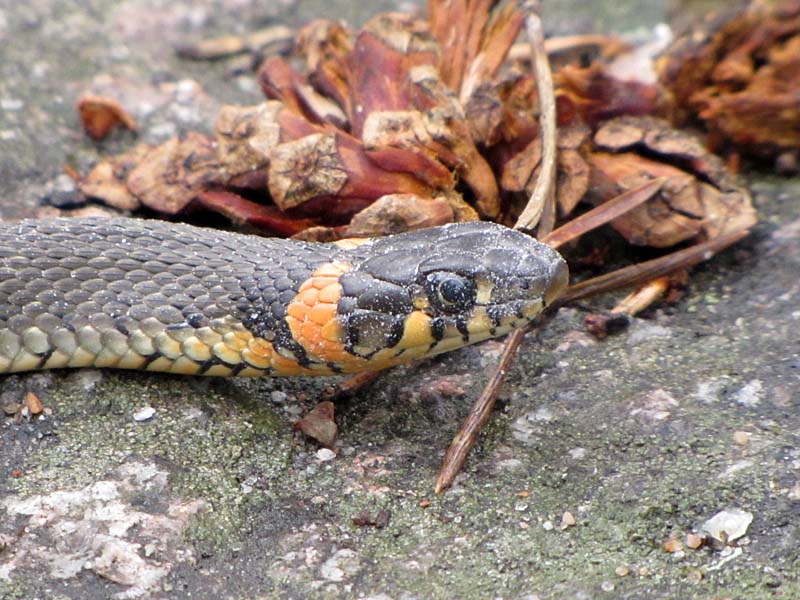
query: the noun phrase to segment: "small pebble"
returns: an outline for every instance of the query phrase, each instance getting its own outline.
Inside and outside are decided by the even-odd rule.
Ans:
[[[554,526],[552,522],[548,520],[542,523],[542,526],[544,530],[549,531],[553,530]]]
[[[695,583],[700,582],[703,578],[703,572],[699,569],[691,569],[687,575],[687,579],[691,582]]]
[[[614,591],[615,587],[615,586],[612,582],[608,581],[603,581],[600,586],[603,591],[606,592],[610,592]]]
[[[133,414],[133,419],[138,422],[146,421],[150,419],[155,415],[156,411],[153,407],[149,406],[145,406],[137,411]]]
[[[573,460],[580,460],[584,459],[587,453],[586,449],[582,447],[577,447],[569,450],[568,449],[568,453]]]
[[[561,524],[562,528],[572,527],[576,525],[576,520],[573,514],[569,511],[565,511],[562,516]]]
[[[630,573],[630,569],[626,566],[618,566],[615,570],[616,575],[620,577],[625,577],[629,575]]]
[[[741,446],[746,446],[749,442],[751,434],[747,432],[743,431],[736,431],[733,435],[733,440],[736,445]]]
[[[270,393],[270,400],[274,403],[278,404],[283,403],[287,400],[287,394],[284,392],[279,390],[275,390]]]
[[[301,405],[295,404],[291,404],[289,405],[285,405],[284,410],[288,415],[293,416],[299,417],[303,413],[305,409]]]
[[[680,539],[676,538],[672,538],[663,543],[664,551],[668,553],[675,553],[681,551],[683,548],[683,544]]]
[[[701,528],[716,540],[726,544],[745,535],[753,519],[753,514],[737,508],[722,510],[716,514],[705,522]]]
[[[62,174],[56,178],[52,185],[52,190],[46,195],[46,201],[52,206],[63,209],[74,208],[86,205],[86,197],[78,192],[75,182],[67,174]]]
[[[27,392],[25,398],[25,403],[31,415],[37,415],[43,412],[43,406],[41,401],[35,393],[31,392]]]
[[[98,369],[90,369],[80,369],[70,374],[69,378],[71,382],[84,391],[89,392],[93,391],[97,386],[103,382],[104,378],[104,372]]]
[[[318,460],[322,462],[326,462],[332,460],[336,457],[336,453],[328,448],[322,448],[317,451],[315,455]]]
[[[8,112],[12,112],[21,110],[24,106],[24,102],[20,99],[15,98],[11,97],[0,97],[0,107],[4,111]]]
[[[757,406],[761,401],[764,395],[764,386],[762,380],[754,379],[748,382],[732,396],[734,401],[743,406],[750,408]]]
[[[695,533],[690,533],[686,535],[685,543],[688,548],[693,549],[698,549],[703,543],[703,537]]]
[[[19,412],[22,408],[22,404],[15,402],[10,402],[3,405],[1,410],[8,416],[13,416]]]

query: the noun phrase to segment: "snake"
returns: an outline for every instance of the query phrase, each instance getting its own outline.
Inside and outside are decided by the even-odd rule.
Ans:
[[[134,369],[193,375],[226,376],[286,376],[331,375],[383,369],[445,352],[526,326],[561,294],[569,280],[567,265],[557,251],[523,233],[487,221],[457,223],[379,238],[346,239],[331,243],[308,242],[243,234],[152,219],[91,217],[34,219],[0,223],[0,373],[83,367]]]

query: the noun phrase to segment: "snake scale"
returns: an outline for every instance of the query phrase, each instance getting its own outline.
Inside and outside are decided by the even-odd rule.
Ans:
[[[501,334],[528,323],[565,288],[568,278],[566,264],[556,251],[518,232],[494,224],[478,222],[455,224],[387,237],[323,244],[258,237],[154,220],[75,218],[0,223],[0,373],[87,366],[149,370],[185,374],[230,376],[339,374],[379,369],[437,354]]]

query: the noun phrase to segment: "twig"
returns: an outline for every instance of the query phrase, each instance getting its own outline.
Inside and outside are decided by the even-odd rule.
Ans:
[[[446,451],[435,488],[435,493],[440,493],[449,487],[464,464],[482,429],[488,420],[509,366],[526,332],[525,329],[518,329],[507,337],[504,346],[499,363],[496,368],[493,375],[472,407],[467,417]]]
[[[643,263],[636,264],[599,276],[569,287],[556,302],[556,306],[561,306],[572,301],[621,288],[645,282],[667,274],[676,270],[688,267],[710,259],[716,253],[742,239],[750,233],[748,228],[723,235],[703,243],[698,244]]]
[[[666,293],[670,286],[670,276],[662,276],[648,282],[631,293],[614,307],[610,312],[613,314],[621,314],[632,316],[643,310],[654,303]]]
[[[542,157],[539,175],[532,194],[523,212],[515,224],[515,229],[532,230],[539,224],[539,238],[551,231],[555,221],[556,132],[556,109],[551,70],[544,45],[544,38],[541,20],[538,14],[538,1],[529,1],[524,4],[526,32],[531,46],[532,67],[536,85],[540,114],[539,118],[542,143]]]
[[[666,178],[659,178],[648,182],[637,188],[627,191],[574,219],[555,230],[541,239],[541,241],[553,247],[558,248],[570,241],[624,214],[653,197],[661,188]]]
[[[358,392],[378,379],[384,374],[384,371],[378,370],[374,371],[367,371],[350,376],[333,386],[323,391],[321,399],[335,402],[351,396]]]
[[[542,141],[542,158],[540,172],[529,202],[515,225],[515,229],[532,230],[538,225],[538,234],[540,238],[550,233],[555,223],[556,132],[556,109],[551,72],[544,44],[543,28],[538,13],[538,2],[530,1],[524,5],[526,29],[531,46],[533,72],[540,106],[540,126]],[[435,489],[438,494],[451,485],[453,480],[462,467],[481,430],[489,418],[507,370],[527,330],[521,328],[507,337],[499,364],[459,430],[454,437],[444,457]]]

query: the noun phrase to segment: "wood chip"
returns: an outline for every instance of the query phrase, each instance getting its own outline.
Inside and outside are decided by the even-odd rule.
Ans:
[[[100,140],[106,137],[116,126],[120,125],[137,132],[138,126],[132,116],[114,99],[109,97],[89,94],[85,94],[78,99],[77,108],[85,131],[93,140]]]
[[[43,405],[40,399],[35,393],[31,392],[27,392],[25,398],[25,404],[29,411],[31,415],[35,416],[40,414],[43,410]]]
[[[338,428],[334,420],[334,404],[329,401],[323,401],[318,404],[307,414],[300,420],[295,423],[294,427],[309,437],[315,440],[323,446],[328,447],[332,447],[335,443],[338,433]]]

